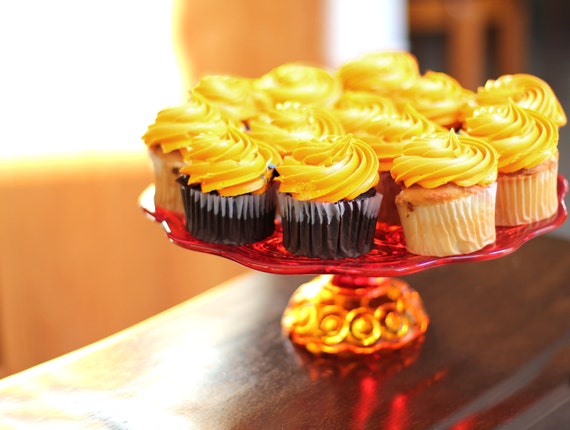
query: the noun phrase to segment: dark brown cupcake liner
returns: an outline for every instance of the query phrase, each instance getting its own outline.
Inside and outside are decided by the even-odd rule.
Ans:
[[[184,207],[184,211],[187,231],[195,238],[204,242],[233,245],[251,244],[262,240],[271,235],[275,227],[276,194],[274,186],[270,187],[263,194],[249,194],[229,197],[221,196],[215,192],[207,193],[201,192],[200,186],[188,186],[183,176],[179,179]]]
[[[279,210],[281,214],[283,231],[283,245],[288,251],[297,255],[326,259],[335,259],[360,256],[370,251],[373,246],[377,219],[382,196],[373,189],[353,200],[345,200],[333,203],[305,201],[300,201],[287,194],[278,193]]]
[[[386,223],[390,225],[401,225],[401,223],[395,201],[395,197],[400,193],[402,189],[394,180],[389,172],[380,172],[380,180],[377,186],[377,190],[383,197],[380,207],[378,221]]]

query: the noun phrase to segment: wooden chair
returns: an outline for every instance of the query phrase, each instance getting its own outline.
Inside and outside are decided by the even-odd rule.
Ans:
[[[526,60],[528,25],[528,5],[526,0],[408,0],[408,13],[410,34],[443,34],[445,38],[445,71],[456,78],[465,88],[474,89],[483,84],[486,79],[487,62],[490,58],[486,49],[489,45],[488,36],[490,28],[496,30],[496,43],[493,49],[494,60],[498,74],[525,72]]]

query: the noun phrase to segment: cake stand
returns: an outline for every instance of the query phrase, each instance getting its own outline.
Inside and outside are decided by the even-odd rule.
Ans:
[[[281,244],[281,225],[277,219],[275,232],[265,240],[249,245],[221,245],[206,243],[193,238],[185,228],[184,214],[166,211],[154,205],[154,186],[150,185],[139,197],[139,205],[151,219],[161,224],[169,240],[183,248],[225,257],[252,269],[269,273],[296,275],[303,274],[318,275],[310,281],[300,286],[291,297],[282,317],[282,329],[293,343],[314,354],[350,355],[394,351],[421,342],[429,324],[429,319],[419,294],[399,277],[435,267],[453,263],[494,259],[510,254],[532,238],[553,231],[565,222],[568,213],[563,199],[568,191],[568,181],[559,174],[557,183],[559,205],[557,213],[544,221],[513,227],[498,227],[495,243],[471,254],[445,257],[427,257],[407,253],[401,227],[378,223],[376,230],[374,247],[370,252],[357,258],[326,260],[299,256],[289,253]]]

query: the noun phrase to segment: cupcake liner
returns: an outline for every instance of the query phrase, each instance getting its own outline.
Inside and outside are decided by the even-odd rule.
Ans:
[[[205,242],[232,245],[241,245],[257,242],[267,237],[273,233],[275,226],[275,218],[276,200],[274,187],[270,187],[262,194],[251,194],[229,197],[221,196],[216,193],[202,193],[199,186],[188,186],[183,176],[180,181],[180,189],[184,205],[184,209],[187,231],[195,238]]]
[[[441,257],[452,255],[467,254],[478,250],[489,244],[494,243],[496,238],[495,219],[496,183],[488,187],[482,188],[480,193],[467,194],[463,197],[440,203],[410,206],[404,201],[399,203],[398,206],[407,250],[413,254]]]
[[[372,250],[379,208],[382,196],[372,189],[370,192],[353,200],[332,203],[307,201],[300,201],[287,194],[278,193],[279,209],[281,213],[283,232],[283,245],[288,251],[297,255],[327,259],[333,259],[351,257],[357,257]]]
[[[184,209],[182,199],[180,193],[180,187],[177,181],[179,174],[179,169],[184,165],[181,156],[179,152],[163,153],[160,148],[156,148],[148,152],[149,154],[154,174],[154,181],[155,189],[154,200],[155,206],[164,209],[179,213],[183,213]]]
[[[557,178],[558,164],[553,162],[551,167],[528,174],[499,175],[498,180],[496,215],[496,226],[513,226],[535,222],[548,218],[556,213],[558,209]]]
[[[394,180],[389,172],[380,172],[380,179],[376,188],[383,196],[379,211],[378,221],[386,223],[390,225],[399,225],[401,224],[395,202],[395,197],[401,192],[402,188]]]

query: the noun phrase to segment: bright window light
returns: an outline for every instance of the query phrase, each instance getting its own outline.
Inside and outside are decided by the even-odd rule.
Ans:
[[[159,109],[183,101],[182,81],[174,52],[172,23],[173,1],[111,0],[88,1],[66,0],[20,0],[0,3],[0,54],[3,65],[0,74],[0,113],[3,133],[0,145],[0,159],[49,155],[141,151],[144,147],[141,137]]]
[[[330,67],[335,68],[344,62],[356,58],[365,53],[387,49],[400,50],[405,50],[409,49],[407,21],[407,2],[400,0],[359,0],[355,1],[339,0],[326,0],[327,13],[326,56]]]
[[[184,86],[189,78],[182,76],[177,57],[173,21],[177,0],[101,0],[97,1],[61,0],[19,0],[0,2],[0,113],[3,133],[0,143],[0,164],[16,158],[129,152],[145,150],[141,137],[160,109],[182,102],[186,96]],[[406,49],[405,3],[398,0],[327,0],[324,5],[327,25],[326,47],[329,66],[335,66],[364,52],[387,48]]]

